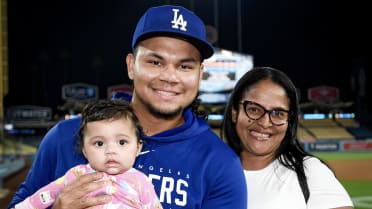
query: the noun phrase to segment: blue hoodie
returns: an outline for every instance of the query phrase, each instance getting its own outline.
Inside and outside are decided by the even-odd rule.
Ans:
[[[197,117],[187,108],[184,113],[185,123],[181,126],[163,132],[150,137],[145,136],[142,154],[137,158],[134,167],[142,171],[150,177],[164,209],[186,208],[191,209],[247,209],[247,195],[245,179],[239,158],[220,138],[211,131],[209,126],[204,120]],[[79,150],[77,143],[77,134],[81,120],[77,118],[60,122],[49,131],[42,140],[36,157],[25,181],[20,186],[8,208],[12,208],[16,204],[32,194],[45,185],[63,175],[70,167],[88,162]]]

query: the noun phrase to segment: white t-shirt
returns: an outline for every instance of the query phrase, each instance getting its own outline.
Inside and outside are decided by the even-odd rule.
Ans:
[[[244,171],[248,189],[248,209],[322,209],[346,206],[353,206],[352,202],[348,194],[344,188],[336,178],[332,171],[318,159],[311,156],[304,161],[305,171],[310,192],[310,196],[307,205],[296,174],[293,170],[290,170],[285,167],[276,160],[265,168],[260,170],[250,171],[246,170]]]

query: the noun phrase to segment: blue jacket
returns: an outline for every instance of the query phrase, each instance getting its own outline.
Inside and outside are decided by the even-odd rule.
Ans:
[[[150,177],[164,209],[186,208],[191,209],[247,209],[247,193],[245,179],[239,158],[220,138],[211,131],[209,126],[204,120],[197,117],[188,109],[184,112],[185,123],[181,126],[150,137],[144,137],[143,154],[138,157],[134,167],[142,171]],[[20,186],[8,208],[12,208],[17,203],[34,193],[41,187],[63,175],[70,168],[76,165],[88,163],[79,150],[77,143],[77,133],[79,126],[80,118],[60,122],[47,133],[39,146],[38,153],[25,181]]]

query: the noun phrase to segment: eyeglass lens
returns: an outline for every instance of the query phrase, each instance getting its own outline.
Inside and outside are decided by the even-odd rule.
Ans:
[[[288,120],[288,116],[289,114],[287,111],[278,109],[268,110],[265,109],[265,108],[258,104],[253,102],[246,101],[242,104],[244,104],[245,111],[248,117],[254,120],[258,120],[264,116],[267,112],[269,114],[269,118],[271,122],[275,125],[281,125],[285,124]]]

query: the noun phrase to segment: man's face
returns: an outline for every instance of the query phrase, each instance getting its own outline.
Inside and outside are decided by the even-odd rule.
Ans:
[[[127,56],[128,77],[133,80],[134,88],[134,93],[132,103],[138,112],[144,109],[156,116],[164,118],[171,118],[183,113],[183,109],[189,105],[195,98],[197,94],[199,85],[202,75],[203,67],[201,63],[200,53],[196,47],[189,43],[179,39],[167,37],[154,37],[142,41],[137,48],[136,56],[131,54]]]

